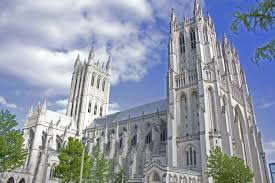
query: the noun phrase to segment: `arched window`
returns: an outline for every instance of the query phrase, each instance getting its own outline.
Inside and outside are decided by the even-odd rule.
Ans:
[[[162,142],[167,140],[167,130],[168,129],[164,128],[161,133],[160,136],[160,141]]]
[[[120,138],[119,143],[119,147],[121,150],[123,143],[123,138]]]
[[[91,110],[92,104],[93,103],[89,102],[88,107],[88,113],[91,113]]]
[[[12,177],[10,177],[7,182],[8,183],[15,183],[14,178]]]
[[[204,27],[203,33],[204,35],[204,42],[207,43],[208,43],[208,38],[207,27]]]
[[[105,89],[105,85],[106,81],[104,80],[103,79],[102,86],[102,91],[106,90]]]
[[[100,86],[100,76],[98,76],[97,81],[97,87],[99,90]]]
[[[18,182],[21,183],[25,183],[25,179],[23,178]]]
[[[101,105],[100,110],[100,116],[104,115],[103,114],[103,107]]]
[[[94,109],[94,115],[97,115],[97,104],[95,104]]]
[[[44,149],[45,149],[46,145],[46,134],[43,130],[42,134],[42,138],[41,136],[42,140],[42,143],[41,148]]]
[[[146,135],[145,142],[147,144],[151,143],[152,139],[152,132],[151,131]]]
[[[29,135],[29,148],[31,149],[33,144],[34,136],[34,132],[31,128],[30,130]]]
[[[196,48],[196,37],[195,32],[192,28],[190,34],[191,44],[191,48],[194,49]]]
[[[93,72],[91,80],[91,86],[94,86],[95,74]]]
[[[111,143],[109,139],[106,145],[106,151],[109,151],[110,149]]]
[[[198,164],[197,163],[197,159],[196,152],[193,147],[189,147],[188,149],[187,147],[186,154],[186,162],[187,166],[191,165],[190,166]]]
[[[180,48],[180,52],[183,53],[185,52],[185,43],[184,36],[181,32],[180,35],[179,40]]]
[[[135,146],[137,143],[137,135],[135,134],[132,138],[131,142],[131,146]]]
[[[60,151],[60,150],[62,146],[62,140],[58,134],[56,137],[56,150],[59,151]]]
[[[160,181],[160,178],[158,174],[156,172],[153,176],[152,181]]]

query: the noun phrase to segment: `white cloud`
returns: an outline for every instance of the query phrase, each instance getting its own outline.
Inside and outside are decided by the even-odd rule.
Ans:
[[[8,108],[13,109],[20,109],[17,105],[12,103],[8,103],[4,97],[0,96],[0,105],[1,105]]]
[[[181,14],[185,13],[190,15],[191,9],[193,2],[188,0],[182,1],[176,0],[171,2],[170,0],[103,0],[85,0],[79,1],[69,0],[65,2],[52,0],[46,1],[41,0],[11,1],[5,0],[0,2],[0,27],[1,31],[0,38],[1,43],[0,48],[0,72],[16,77],[33,86],[42,89],[45,95],[67,94],[68,92],[74,61],[79,52],[83,60],[87,56],[89,48],[93,44],[95,48],[95,56],[105,62],[110,54],[113,61],[112,80],[112,84],[117,84],[122,81],[138,81],[143,78],[151,67],[160,62],[159,51],[161,43],[168,36],[161,31],[156,22],[156,18],[160,18],[168,22],[172,6],[178,8],[178,13]]]
[[[264,97],[262,98],[258,101],[256,101],[257,106],[256,104],[256,106],[261,109],[268,109],[274,106],[275,106],[275,100],[270,97]]]
[[[264,148],[267,158],[268,162],[275,162],[275,141],[272,141],[264,143]]]
[[[56,100],[56,105],[60,107],[66,108],[67,107],[68,99],[64,99],[63,101],[62,99],[57,101]]]
[[[112,114],[120,111],[121,108],[119,104],[117,103],[110,103],[109,105],[108,114]]]

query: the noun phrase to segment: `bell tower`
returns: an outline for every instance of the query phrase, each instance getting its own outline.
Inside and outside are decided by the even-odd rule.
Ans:
[[[105,116],[108,112],[109,97],[111,72],[111,58],[109,57],[106,63],[100,63],[99,60],[95,61],[94,49],[92,47],[90,51],[87,59],[83,59],[85,60],[81,62],[80,55],[78,55],[74,65],[74,69],[72,77],[70,92],[66,115],[75,119],[77,127],[78,134],[81,135],[82,130],[83,130],[89,125],[90,125],[95,118]]]

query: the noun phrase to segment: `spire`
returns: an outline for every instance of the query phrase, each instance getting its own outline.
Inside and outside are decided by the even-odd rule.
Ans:
[[[176,28],[176,22],[177,24],[176,20],[176,16],[174,8],[172,8],[171,18],[170,23],[170,33],[174,32]]]
[[[28,117],[32,116],[33,112],[33,106],[31,106],[29,110],[28,116],[30,116]]]
[[[92,59],[93,62],[94,58],[94,50],[93,45],[89,53],[88,62],[89,63],[90,63]]]
[[[79,64],[80,60],[80,56],[79,53],[75,62],[75,66],[77,66]]]
[[[106,70],[109,71],[111,67],[111,57],[109,55],[108,60],[106,64]]]
[[[46,97],[42,106],[41,111],[45,113],[47,109],[47,102]]]
[[[194,17],[200,17],[202,14],[202,12],[200,0],[194,0],[194,6],[193,13]]]

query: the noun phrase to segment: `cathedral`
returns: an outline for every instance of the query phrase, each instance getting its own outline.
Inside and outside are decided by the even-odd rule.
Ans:
[[[112,114],[108,114],[111,72],[111,58],[107,59],[106,64],[96,61],[93,48],[86,59],[82,59],[78,54],[74,67],[71,83],[66,115],[48,110],[46,100],[34,109],[30,109],[24,128],[25,146],[28,150],[28,154],[24,167],[13,171],[4,173],[1,181],[11,183],[56,183],[60,181],[53,177],[54,168],[59,163],[58,154],[60,149],[67,141],[70,136],[80,138],[85,134],[88,138],[88,144],[90,148],[97,144],[99,145],[106,158],[111,159],[115,172],[120,168],[126,169],[129,183],[213,183],[213,179],[206,177],[207,165],[207,156],[212,148],[219,146],[225,154],[242,158],[255,174],[253,183],[269,183],[261,135],[257,129],[255,115],[244,72],[241,66],[236,49],[224,35],[222,42],[217,39],[214,24],[210,16],[204,16],[199,2],[195,0],[192,18],[177,19],[173,9],[171,15],[168,48],[168,58],[166,98]]]

